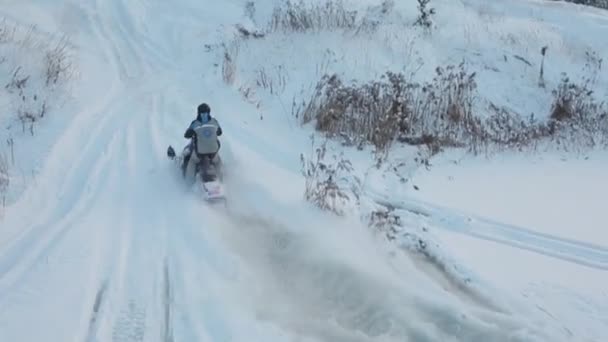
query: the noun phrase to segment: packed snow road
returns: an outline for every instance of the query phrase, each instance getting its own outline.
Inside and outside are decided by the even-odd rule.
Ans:
[[[53,14],[60,8],[80,24],[76,44],[82,52],[84,86],[77,93],[86,99],[51,151],[36,183],[10,208],[2,224],[0,247],[0,341],[273,341],[277,340],[346,341],[429,341],[450,339],[472,341],[530,340],[548,332],[490,301],[471,300],[466,293],[451,293],[404,257],[395,256],[390,265],[362,228],[347,227],[309,211],[294,212],[265,187],[269,179],[282,179],[280,174],[264,174],[265,181],[257,183],[254,176],[260,170],[272,170],[272,158],[254,147],[262,142],[239,130],[242,120],[229,105],[239,100],[212,70],[215,60],[202,52],[203,39],[240,17],[243,4],[239,1],[214,4],[183,0],[178,2],[102,0],[96,1],[64,1],[61,6],[39,4]],[[200,101],[209,101],[227,129],[222,151],[228,163],[228,196],[235,203],[229,212],[205,206],[182,187],[178,175],[165,157],[166,145],[179,139]]]

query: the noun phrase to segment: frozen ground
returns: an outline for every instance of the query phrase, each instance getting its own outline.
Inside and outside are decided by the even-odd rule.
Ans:
[[[334,43],[333,52],[359,50],[370,41],[327,36],[322,40],[296,35],[250,44],[241,48],[235,83],[226,86],[222,76],[222,43],[232,36],[234,23],[255,26],[244,10],[246,1],[231,0],[212,4],[186,0],[173,1],[65,0],[54,3],[39,0],[4,2],[0,13],[24,26],[37,23],[39,32],[70,34],[79,62],[79,78],[70,95],[73,101],[39,126],[47,132],[19,145],[36,150],[36,172],[35,182],[16,190],[0,221],[0,341],[17,341],[445,341],[601,341],[608,331],[605,284],[607,261],[605,234],[595,234],[602,223],[601,216],[577,229],[546,220],[549,203],[533,211],[515,206],[521,198],[536,204],[543,199],[525,191],[541,179],[556,207],[568,206],[562,194],[541,173],[563,162],[550,159],[536,169],[518,158],[505,162],[507,167],[474,160],[463,162],[457,169],[442,163],[429,173],[414,173],[403,187],[370,180],[365,189],[367,197],[395,204],[411,228],[426,226],[433,260],[387,245],[355,217],[340,219],[321,213],[302,201],[303,180],[299,168],[299,153],[309,149],[307,128],[301,130],[287,112],[292,95],[316,81],[314,69],[326,56],[315,49]],[[552,29],[550,44],[561,49],[552,67],[578,71],[585,54],[572,46],[593,45],[602,53],[607,49],[597,38],[607,26],[602,12],[567,4],[515,1],[507,7],[501,2],[438,1],[439,34],[420,45],[419,55],[443,63],[458,47],[444,44],[450,41],[476,43],[486,52],[496,51],[495,33],[475,26],[456,38],[461,23],[482,24],[479,13],[493,13],[504,19],[502,26],[487,25],[506,34],[517,27],[509,53],[533,51]],[[208,100],[224,129],[222,153],[227,165],[228,210],[206,206],[182,186],[178,175],[165,156],[168,143],[181,148],[183,131],[199,102]],[[494,82],[492,67],[486,74],[488,97],[525,101],[512,106],[541,112],[548,103],[550,90],[537,90],[534,76],[503,97],[495,94],[529,73],[510,58]],[[587,197],[599,195],[603,185],[599,170],[607,159],[600,154],[586,161],[566,162],[572,173],[590,172],[580,188],[567,187]],[[256,70],[264,61],[270,69],[284,64],[290,77],[280,97],[254,85]],[[389,45],[363,57],[367,70],[352,77],[371,78],[385,67],[399,63],[398,42],[388,39]],[[343,73],[360,70],[361,60],[344,53],[327,67],[344,66]],[[585,213],[597,214],[597,202],[590,202],[577,216],[561,216],[560,223],[584,221]],[[258,2],[255,20],[261,26],[272,9],[272,1]],[[414,13],[399,4],[391,21],[398,27]],[[487,202],[488,182],[497,191],[509,191],[495,206]],[[589,35],[565,35],[565,18],[585,24],[573,26]],[[508,166],[530,177],[509,184]],[[359,0],[350,4],[362,10],[377,2]],[[254,87],[256,96],[243,100],[245,87]],[[564,171],[558,179],[571,184],[571,173]],[[295,47],[310,47],[310,56],[299,51]],[[421,191],[407,191],[413,181]],[[481,55],[497,63],[496,54]],[[526,25],[535,29],[529,41]],[[542,16],[541,24],[528,18]],[[577,277],[560,277],[567,272]]]

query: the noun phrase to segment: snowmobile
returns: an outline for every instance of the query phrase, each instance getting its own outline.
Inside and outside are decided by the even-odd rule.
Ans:
[[[200,192],[204,200],[208,202],[225,202],[226,200],[222,183],[223,179],[222,172],[222,164],[220,156],[217,154],[213,160],[207,156],[195,157],[200,160],[196,163],[195,178],[195,189]],[[184,154],[177,156],[172,146],[168,146],[167,153],[168,158],[176,162],[181,173],[183,172],[181,164],[184,158]],[[192,158],[195,158],[194,151]]]

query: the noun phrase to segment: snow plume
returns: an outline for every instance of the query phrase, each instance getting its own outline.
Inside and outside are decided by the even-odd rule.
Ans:
[[[384,247],[380,248],[370,231],[354,219],[333,219],[309,213],[304,217],[296,211],[284,206],[273,208],[277,211],[290,213],[289,221],[267,211],[230,210],[230,218],[220,224],[226,241],[230,240],[243,263],[241,270],[253,270],[241,276],[262,279],[249,288],[250,295],[242,305],[253,305],[260,319],[277,324],[287,331],[296,331],[301,336],[323,341],[376,341],[426,340],[431,341],[452,338],[456,340],[541,341],[552,336],[551,332],[528,324],[507,306],[498,306],[492,301],[478,296],[467,288],[456,290],[460,285],[444,276],[426,261],[399,253],[388,255]],[[445,288],[451,292],[446,296]]]

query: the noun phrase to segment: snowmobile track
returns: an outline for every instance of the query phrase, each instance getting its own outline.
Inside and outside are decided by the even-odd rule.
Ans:
[[[440,207],[417,201],[401,201],[397,203],[379,199],[375,200],[380,204],[389,205],[410,215],[414,212],[419,214],[413,214],[423,217],[430,227],[447,230],[484,240],[502,244],[589,267],[602,270],[608,270],[608,248],[602,246],[537,232],[530,229],[502,223]]]
[[[146,329],[145,325],[146,315],[146,309],[142,307],[135,301],[131,300],[127,305],[127,307],[122,309],[119,318],[114,326],[112,336],[112,341],[119,342],[139,342],[144,340]]]
[[[173,313],[173,298],[171,284],[170,279],[170,273],[168,264],[166,260],[165,261],[163,271],[163,311],[164,315],[162,329],[161,333],[162,341],[167,342],[174,342],[172,321]]]
[[[101,307],[104,302],[106,292],[107,288],[107,283],[104,282],[97,292],[95,298],[90,319],[89,322],[89,326],[87,334],[86,342],[91,342],[96,340],[95,337],[97,333],[98,329],[98,324],[100,316]]]

